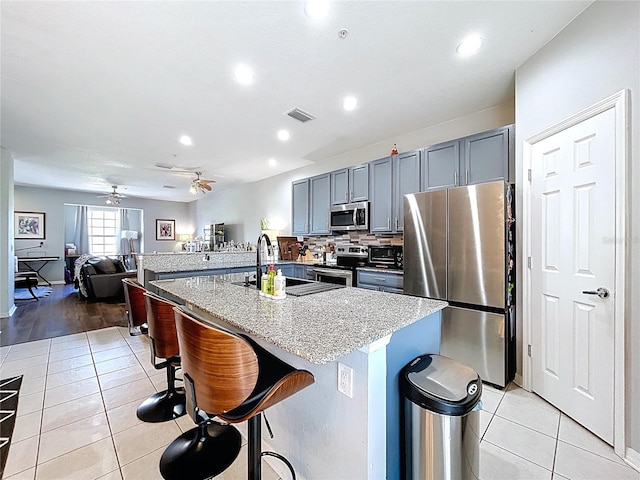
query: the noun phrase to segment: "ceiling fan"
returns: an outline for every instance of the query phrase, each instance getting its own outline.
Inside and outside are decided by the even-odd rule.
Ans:
[[[208,184],[215,183],[215,180],[209,180],[201,179],[202,172],[195,172],[197,177],[197,178],[192,181],[189,191],[194,195],[203,194],[207,192],[212,190],[212,187]]]
[[[109,205],[117,205],[119,204],[121,199],[127,198],[126,196],[121,194],[116,191],[118,187],[116,185],[112,185],[112,187],[113,191],[107,194],[101,195],[100,195],[96,198],[106,198],[106,204]]]

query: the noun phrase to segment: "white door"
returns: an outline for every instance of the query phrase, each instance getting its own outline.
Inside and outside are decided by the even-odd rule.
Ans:
[[[613,444],[614,411],[614,294],[616,233],[615,226],[615,111],[609,109],[532,145],[530,210],[531,254],[531,344],[532,390],[607,442]],[[600,297],[595,293],[599,288],[605,289]]]

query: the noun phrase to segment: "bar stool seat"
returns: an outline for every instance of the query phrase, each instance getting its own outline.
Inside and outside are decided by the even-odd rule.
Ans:
[[[146,399],[137,409],[136,414],[139,419],[145,422],[156,423],[175,419],[185,414],[186,401],[184,389],[175,387],[176,377],[176,370],[181,364],[180,352],[177,337],[173,309],[178,305],[147,291],[143,294],[147,315],[148,333],[150,344],[151,362],[156,369],[166,369],[167,379],[167,390],[159,392]],[[157,359],[165,359],[163,361],[156,363]]]
[[[144,297],[146,290],[140,283],[130,278],[124,278],[122,281],[124,289],[125,300],[127,305],[126,314],[130,336],[135,336],[147,333],[148,329],[147,320],[146,309]]]
[[[294,469],[287,459],[277,453],[261,451],[261,420],[263,411],[314,383],[314,377],[310,372],[292,367],[263,348],[247,336],[232,332],[199,317],[185,308],[174,308],[176,326],[181,355],[187,401],[187,410],[198,426],[182,435],[168,446],[160,459],[160,471],[164,479],[205,479],[219,474],[232,464],[240,449],[240,435],[233,426],[213,423],[213,417],[230,424],[248,421],[248,479],[255,480],[261,479],[261,456],[268,455],[278,458],[287,465],[295,479]]]

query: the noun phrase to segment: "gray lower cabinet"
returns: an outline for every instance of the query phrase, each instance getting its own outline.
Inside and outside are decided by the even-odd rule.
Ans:
[[[292,234],[294,235],[309,234],[309,178],[292,182]]]
[[[309,194],[310,204],[309,213],[310,223],[309,234],[330,234],[329,221],[330,199],[330,173],[309,178]]]
[[[403,292],[403,274],[401,273],[384,271],[375,271],[357,269],[357,287],[374,290],[402,294]]]
[[[306,279],[313,280],[313,276],[312,269],[310,266],[306,265],[294,265],[293,268],[294,271],[293,276],[295,278]]]
[[[416,150],[374,161],[370,165],[370,232],[377,232],[394,233],[403,231],[403,195],[420,191],[420,151]]]

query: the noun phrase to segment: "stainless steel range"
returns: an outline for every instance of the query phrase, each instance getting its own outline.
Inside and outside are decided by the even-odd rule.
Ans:
[[[314,266],[312,270],[315,281],[318,281],[356,287],[357,277],[355,269],[367,265],[368,257],[368,249],[366,246],[354,245],[342,245],[335,248],[336,264],[327,263]]]

